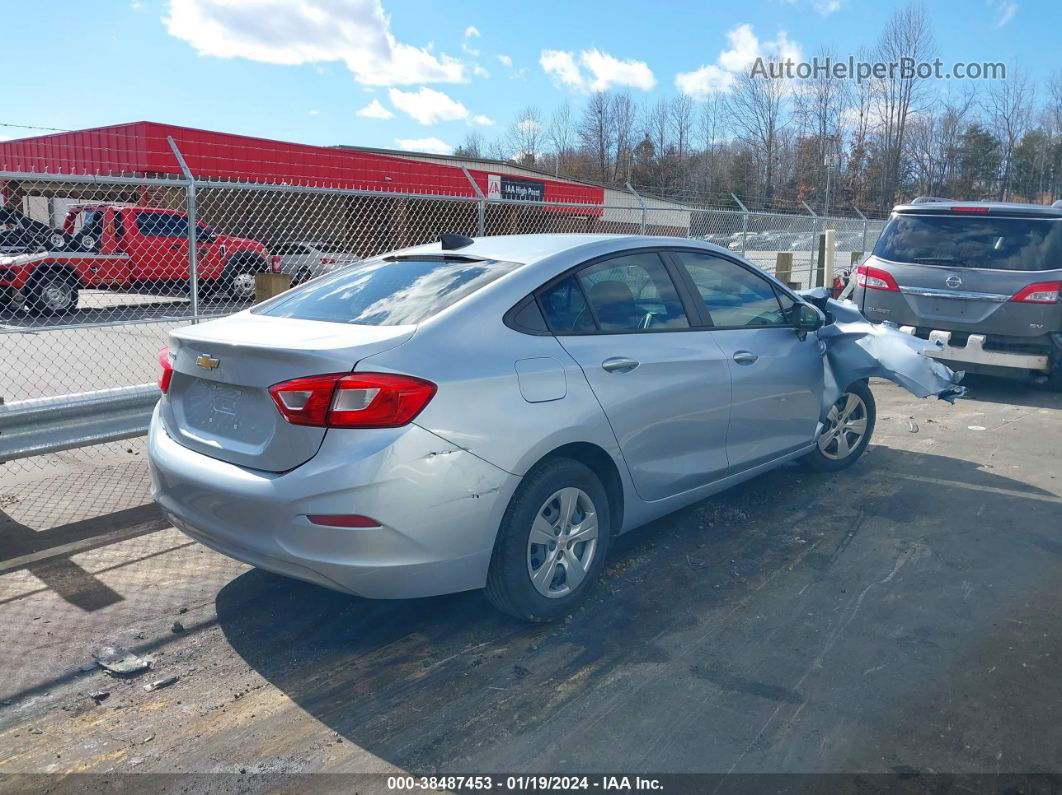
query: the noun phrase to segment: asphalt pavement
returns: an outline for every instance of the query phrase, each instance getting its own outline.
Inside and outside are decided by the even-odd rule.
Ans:
[[[258,774],[266,781],[305,772],[673,772],[1062,773],[1062,613],[1062,469],[1062,395],[1004,382],[973,379],[971,396],[955,404],[918,400],[890,385],[874,384],[880,413],[873,445],[856,467],[831,477],[784,467],[622,537],[592,597],[561,623],[532,627],[497,614],[477,592],[423,600],[371,602],[258,571],[209,551],[168,527],[146,500],[143,460],[135,455],[0,491],[0,623],[5,629],[0,655],[0,773],[173,773],[179,783],[201,773]],[[125,649],[151,662],[151,670],[123,678],[106,674],[92,658],[105,645]],[[143,686],[173,677],[178,680],[153,691]]]

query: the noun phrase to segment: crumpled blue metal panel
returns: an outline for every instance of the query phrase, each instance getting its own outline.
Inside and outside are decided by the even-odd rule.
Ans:
[[[927,341],[900,331],[896,325],[887,322],[878,324],[867,321],[854,304],[830,299],[824,287],[800,291],[801,296],[828,314],[832,321],[815,332],[825,346],[826,369],[822,419],[847,385],[868,377],[881,377],[893,382],[920,398],[934,396],[952,403],[967,392],[966,388],[958,384],[964,376],[964,371],[954,371],[925,353],[942,347],[940,343]]]

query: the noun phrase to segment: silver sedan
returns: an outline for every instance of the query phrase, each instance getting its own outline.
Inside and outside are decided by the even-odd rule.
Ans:
[[[876,418],[862,358],[855,376],[829,364],[823,311],[724,248],[686,239],[591,235],[527,235],[472,239],[455,236],[346,267],[233,316],[177,330],[160,356],[162,396],[149,431],[154,496],[176,527],[209,547],[265,569],[365,597],[399,599],[481,588],[499,609],[529,620],[548,620],[569,611],[596,579],[615,536],[796,458],[815,470],[833,471],[853,464],[868,446]],[[851,324],[835,332],[839,348],[854,338]]]

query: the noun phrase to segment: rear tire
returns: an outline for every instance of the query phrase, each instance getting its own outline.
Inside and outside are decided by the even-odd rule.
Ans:
[[[236,255],[226,264],[222,277],[222,285],[225,291],[234,301],[253,301],[255,297],[255,273],[268,271],[266,260],[254,255]]]
[[[50,316],[67,314],[77,309],[79,285],[75,276],[67,271],[51,270],[35,275],[28,287],[26,305],[31,315]]]
[[[835,472],[852,466],[862,455],[869,443],[876,423],[876,404],[868,384],[864,380],[849,385],[830,411],[827,422],[818,438],[815,450],[799,459],[799,463],[811,470],[822,472]]]
[[[584,598],[602,569],[611,538],[610,506],[602,481],[584,464],[565,458],[555,458],[538,465],[526,475],[510,501],[499,529],[487,578],[486,597],[500,611],[530,622],[547,622],[567,614]]]

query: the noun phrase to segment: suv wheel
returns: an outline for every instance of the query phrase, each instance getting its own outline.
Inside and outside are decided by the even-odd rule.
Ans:
[[[599,478],[585,465],[570,459],[558,458],[543,463],[527,474],[511,500],[500,527],[487,579],[486,594],[490,602],[504,612],[531,622],[545,622],[566,614],[584,597],[603,566],[611,535],[610,512],[606,492]]]
[[[71,273],[62,271],[46,271],[34,277],[27,292],[27,307],[32,314],[43,315],[56,315],[69,313],[75,309],[78,302],[78,282]]]
[[[854,464],[864,452],[870,441],[876,421],[876,405],[868,384],[863,380],[849,386],[831,408],[827,416],[827,420],[817,440],[816,449],[799,460],[811,470],[828,472],[841,470]]]

